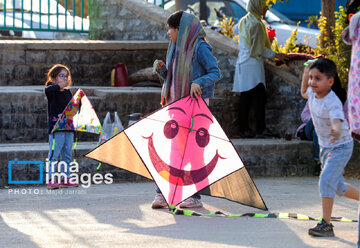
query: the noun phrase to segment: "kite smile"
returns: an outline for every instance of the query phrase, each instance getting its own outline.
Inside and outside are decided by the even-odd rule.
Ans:
[[[215,155],[211,161],[205,166],[199,169],[187,171],[175,168],[165,163],[160,157],[156,151],[153,142],[153,133],[150,137],[142,137],[149,140],[148,147],[150,158],[154,167],[159,174],[166,180],[171,183],[184,186],[189,185],[195,184],[207,178],[214,169],[216,165],[219,158],[225,159],[219,155],[217,151]]]

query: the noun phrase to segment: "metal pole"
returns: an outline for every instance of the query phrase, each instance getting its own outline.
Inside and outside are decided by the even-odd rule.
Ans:
[[[48,29],[50,29],[50,0],[48,0],[48,10],[47,8],[48,12]]]
[[[22,30],[24,27],[24,1],[22,0],[21,9],[22,23]]]
[[[84,31],[84,27],[83,23],[84,19],[84,0],[81,0],[81,31]]]
[[[64,4],[65,12],[65,30],[67,30],[67,13],[68,11],[67,0],[65,0]]]
[[[31,0],[30,3],[31,4],[30,9],[30,27],[32,30],[33,26],[33,1]]]
[[[58,9],[59,5],[59,0],[57,0],[56,11],[56,15],[57,25],[55,26],[57,26],[56,30],[59,30],[59,7]]]
[[[75,0],[72,1],[73,15],[73,30],[75,30],[75,17],[76,5]]]
[[[41,14],[42,14],[41,11],[41,0],[39,0],[39,21],[40,19],[39,24],[39,28],[42,29],[42,22],[41,19],[42,21]]]
[[[4,27],[6,27],[6,0],[4,3]],[[13,15],[13,20],[15,20],[15,18]],[[13,9],[15,9],[14,6]]]

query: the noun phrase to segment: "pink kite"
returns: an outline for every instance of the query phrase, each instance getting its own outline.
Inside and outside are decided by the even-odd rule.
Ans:
[[[186,96],[160,109],[138,121],[85,156],[131,171],[154,180],[167,201],[168,205],[176,205],[197,192],[205,188],[205,194],[231,199],[250,206],[254,206],[263,209],[267,209],[253,182],[249,176],[243,164],[232,143],[226,135],[202,98],[192,99]],[[220,181],[237,172],[242,173],[237,176],[238,183],[233,180],[234,192],[222,192],[230,190],[226,186],[214,189],[206,187]],[[243,194],[236,198],[235,194]]]

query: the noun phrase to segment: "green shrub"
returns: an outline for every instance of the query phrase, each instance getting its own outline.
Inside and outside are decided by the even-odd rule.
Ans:
[[[234,34],[233,31],[233,27],[235,24],[231,16],[229,19],[226,15],[223,15],[223,17],[221,21],[220,22],[219,27],[221,28],[220,32],[224,35],[229,38],[231,38],[238,42],[239,40],[239,36]]]
[[[335,12],[335,27],[331,27],[334,31],[334,39],[331,40],[328,33],[326,31],[326,18],[322,16],[318,18],[314,16],[309,17],[308,21],[308,25],[315,24],[319,29],[322,35],[318,36],[317,41],[317,47],[313,49],[314,48],[309,47],[305,40],[305,44],[299,45],[295,45],[297,32],[297,29],[293,30],[291,35],[284,46],[277,47],[277,44],[273,44],[273,49],[278,52],[287,53],[305,53],[310,54],[315,56],[322,55],[332,60],[336,63],[338,71],[339,77],[343,85],[347,89],[348,73],[350,65],[351,51],[351,47],[345,44],[341,38],[341,34],[344,29],[347,25],[346,22],[347,16],[344,8],[340,5],[339,11]],[[297,26],[299,26],[299,22]]]

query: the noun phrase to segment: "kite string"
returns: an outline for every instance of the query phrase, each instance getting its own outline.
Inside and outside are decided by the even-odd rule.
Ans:
[[[77,134],[75,131],[75,138],[74,149],[73,147],[74,151],[74,157],[73,162],[76,162],[76,151],[78,136],[77,138]]]

